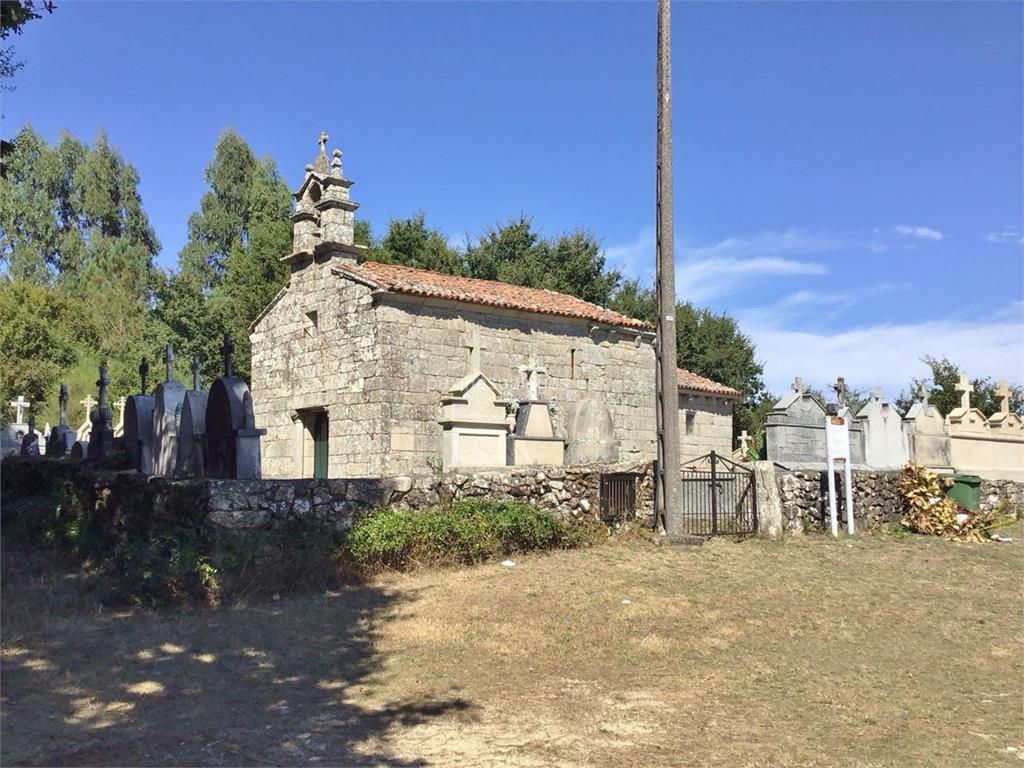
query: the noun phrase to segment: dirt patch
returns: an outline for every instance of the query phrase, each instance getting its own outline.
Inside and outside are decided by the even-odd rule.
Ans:
[[[1019,765],[1024,743],[1020,530],[1013,545],[957,544],[926,538],[861,537],[848,542],[806,537],[784,541],[716,541],[699,548],[656,547],[644,540],[518,559],[513,569],[498,565],[387,576],[341,591],[189,613],[107,612],[82,595],[75,575],[7,558],[4,582],[2,761],[4,765],[655,765],[788,766]]]

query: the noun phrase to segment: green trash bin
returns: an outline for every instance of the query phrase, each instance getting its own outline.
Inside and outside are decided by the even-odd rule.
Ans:
[[[980,505],[980,488],[982,480],[980,476],[956,472],[955,473],[942,475],[944,479],[951,478],[953,482],[946,489],[947,496],[968,510],[977,510]]]

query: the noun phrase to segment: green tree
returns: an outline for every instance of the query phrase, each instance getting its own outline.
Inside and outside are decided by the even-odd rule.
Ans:
[[[367,257],[382,262],[420,268],[459,276],[464,273],[462,254],[450,247],[446,238],[441,232],[426,225],[425,215],[422,211],[410,218],[389,220],[386,234]]]
[[[189,217],[189,239],[179,255],[178,273],[163,276],[157,292],[157,316],[167,327],[180,360],[199,353],[204,361],[204,378],[208,380],[218,373],[219,345],[224,332],[230,333],[236,345],[236,371],[247,377],[250,367],[249,325],[288,280],[288,265],[280,260],[291,251],[291,195],[271,158],[258,159],[243,138],[233,130],[222,132],[205,173],[208,189],[200,200],[199,209]]]
[[[940,358],[926,356],[921,360],[931,369],[932,380],[917,378],[912,379],[907,389],[903,390],[895,403],[898,410],[905,414],[912,404],[920,399],[920,389],[925,386],[929,393],[929,401],[944,416],[961,404],[961,392],[957,390],[961,368],[944,356]],[[999,411],[1000,402],[996,393],[997,383],[988,378],[977,378],[969,380],[974,389],[971,395],[971,405],[989,416]],[[1010,408],[1013,412],[1024,415],[1024,387],[1017,383],[1010,383]]]

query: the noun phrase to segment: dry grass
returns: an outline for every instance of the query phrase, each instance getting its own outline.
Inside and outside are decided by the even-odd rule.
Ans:
[[[1020,527],[1014,545],[960,544],[925,538],[862,537],[846,543],[811,537],[778,543],[717,541],[698,549],[653,546],[641,541],[522,558],[511,570],[497,565],[386,576],[338,593],[300,596],[227,609],[172,614],[103,612],[80,595],[74,578],[9,562],[4,585],[2,764],[216,764],[883,766],[1019,765],[1024,748]]]

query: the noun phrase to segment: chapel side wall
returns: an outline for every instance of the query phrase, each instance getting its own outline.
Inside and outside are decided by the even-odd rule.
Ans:
[[[733,400],[695,393],[682,392],[679,396],[679,428],[680,456],[683,463],[713,451],[728,457],[732,457],[733,429]],[[693,419],[688,419],[688,412],[693,412]]]
[[[310,264],[292,274],[289,289],[259,322],[252,333],[252,389],[256,424],[268,430],[262,442],[263,477],[269,478],[302,477],[303,428],[291,419],[295,410],[325,408],[329,418],[328,477],[341,477],[380,474],[382,461],[380,418],[383,394],[376,390],[378,357],[371,289],[331,274],[329,262]],[[317,311],[318,330],[314,331],[307,312]]]
[[[387,450],[384,472],[423,472],[441,459],[440,397],[467,372],[468,346],[475,333],[482,343],[481,369],[506,397],[526,399],[526,385],[517,367],[528,363],[532,354],[548,373],[540,378],[540,398],[555,401],[554,423],[557,435],[566,436],[566,422],[576,404],[586,397],[588,377],[592,394],[601,398],[611,412],[619,447],[619,463],[652,461],[656,452],[654,425],[654,352],[650,340],[639,340],[633,332],[602,328],[591,332],[592,324],[585,320],[470,306],[428,299],[412,300],[402,297],[382,297],[376,308],[381,349],[381,375],[392,398],[382,404]],[[732,403],[712,404],[708,398],[697,398],[696,440],[681,435],[684,456],[695,456],[712,449],[730,451]],[[574,350],[575,374],[570,375],[570,350]]]

